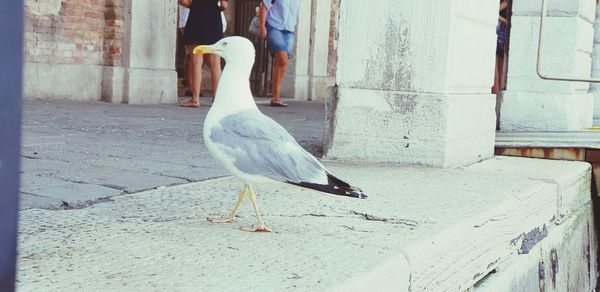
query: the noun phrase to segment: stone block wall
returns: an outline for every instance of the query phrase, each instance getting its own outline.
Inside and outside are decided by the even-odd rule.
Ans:
[[[536,73],[538,39],[540,23],[541,0],[534,1],[515,1],[513,5],[506,89],[503,93],[500,120],[500,128],[504,131],[576,131],[592,126],[593,97],[588,93],[589,84],[582,82],[571,82],[543,80]],[[579,78],[586,78],[590,76],[593,39],[593,25],[596,0],[569,0],[567,1],[548,1],[548,13],[543,29],[541,72],[547,76]]]

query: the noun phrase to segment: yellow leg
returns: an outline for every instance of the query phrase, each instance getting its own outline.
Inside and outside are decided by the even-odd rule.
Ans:
[[[240,192],[237,202],[232,212],[229,216],[221,217],[213,217],[207,219],[210,221],[216,223],[229,223],[233,222],[246,195],[248,191],[249,187],[248,185],[245,185],[244,189]]]
[[[248,227],[241,227],[240,229],[245,231],[256,232],[271,232],[272,230],[267,227],[261,217],[257,205],[256,200],[256,196],[251,186],[247,186],[249,193],[250,191],[250,199],[252,203],[257,219],[257,225]]]

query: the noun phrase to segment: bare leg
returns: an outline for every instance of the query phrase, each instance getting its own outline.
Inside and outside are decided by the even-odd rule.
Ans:
[[[186,103],[182,103],[181,106],[192,107],[196,107],[200,105],[199,97],[201,88],[202,76],[203,55],[192,54],[195,45],[188,45],[186,48],[186,52],[190,55],[188,77],[189,86],[192,92],[192,97],[191,101]]]
[[[209,65],[211,73],[211,82],[213,97],[213,103],[216,96],[216,93],[219,80],[220,80],[221,72],[221,60],[220,56],[212,54],[206,54],[205,57],[204,61]]]
[[[281,88],[282,84],[288,64],[288,53],[285,51],[279,51],[274,53],[275,59],[273,73],[272,96],[272,101],[277,103],[281,103]]]
[[[492,92],[493,94],[497,94],[502,90],[502,86],[501,82],[503,79],[502,75],[501,68],[503,62],[503,58],[498,56],[496,56],[495,72],[494,79],[494,83],[492,88]]]
[[[246,185],[242,191],[240,193],[236,204],[232,212],[229,216],[221,217],[211,217],[207,219],[210,221],[216,223],[229,223],[233,222],[246,195],[248,191],[248,185]]]
[[[504,64],[504,56],[498,58],[498,79],[499,77],[498,84],[498,92],[503,91],[505,86],[504,83],[505,79]]]
[[[245,231],[256,232],[271,232],[272,230],[267,227],[261,217],[256,202],[256,196],[251,186],[247,185],[248,189],[250,193],[250,199],[253,205],[254,210],[257,218],[257,223],[255,226],[245,227],[241,227],[240,229]]]

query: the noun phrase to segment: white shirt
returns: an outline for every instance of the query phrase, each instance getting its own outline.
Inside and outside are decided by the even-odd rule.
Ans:
[[[190,9],[185,7],[181,5],[179,5],[179,17],[178,28],[184,28],[186,25],[190,10]]]

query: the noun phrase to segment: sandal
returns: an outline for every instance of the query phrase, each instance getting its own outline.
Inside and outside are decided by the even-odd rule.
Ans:
[[[194,99],[181,103],[180,104],[181,107],[189,107],[196,108],[200,106],[200,101],[198,100],[193,100]]]
[[[271,101],[270,104],[270,106],[275,107],[288,107],[288,105],[280,101]]]

